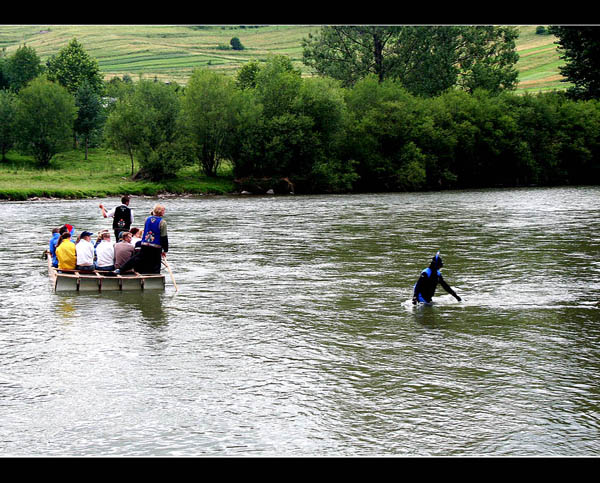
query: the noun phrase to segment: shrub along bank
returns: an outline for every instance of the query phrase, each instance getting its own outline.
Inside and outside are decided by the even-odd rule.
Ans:
[[[258,186],[278,192],[327,193],[372,191],[393,191],[595,183],[600,182],[600,103],[596,100],[575,102],[562,93],[527,94],[450,91],[430,99],[409,94],[397,81],[380,81],[370,76],[348,89],[327,78],[302,78],[286,58],[277,58],[263,66],[248,64],[240,70],[235,83],[222,75],[205,71],[196,71],[181,95],[179,110],[153,110],[170,115],[150,121],[157,126],[169,126],[169,131],[140,157],[141,169],[149,179],[160,180],[176,175],[181,166],[196,165],[200,173],[214,175],[223,160],[229,160],[238,191],[246,186]],[[155,93],[140,104],[147,113],[149,102],[158,102]]]
[[[493,96],[484,91],[474,92],[450,91],[433,99],[411,96],[397,83],[367,79],[346,90],[340,90],[323,81],[305,80],[304,95],[294,108],[267,117],[264,113],[260,120],[240,130],[237,135],[242,146],[231,154],[234,172],[239,177],[290,179],[296,186],[296,192],[400,191],[483,187],[576,184],[597,184],[600,180],[600,105],[597,100],[584,102],[570,100],[560,93],[518,95],[508,92]]]

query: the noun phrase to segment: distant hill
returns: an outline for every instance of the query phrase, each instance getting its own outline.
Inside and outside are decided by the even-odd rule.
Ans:
[[[185,84],[194,69],[200,67],[233,74],[244,63],[253,59],[262,60],[273,54],[283,54],[289,56],[294,64],[306,74],[311,75],[302,62],[301,40],[311,32],[317,32],[320,27],[316,25],[303,26],[299,25],[236,26],[140,25],[0,25],[0,47],[8,56],[23,44],[35,49],[43,62],[62,48],[73,38],[77,39],[91,56],[95,57],[106,79],[127,74],[135,80],[140,76]],[[536,34],[536,26],[520,26],[520,36],[517,42],[517,51],[520,57],[517,67],[519,71],[519,90],[532,92],[567,88],[566,83],[562,82],[558,69],[561,64],[556,48],[554,36]],[[232,50],[230,42],[234,37],[239,39],[244,50]]]

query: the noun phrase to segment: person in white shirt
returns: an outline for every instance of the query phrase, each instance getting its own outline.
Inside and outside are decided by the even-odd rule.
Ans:
[[[96,269],[102,271],[114,271],[114,247],[111,241],[111,237],[109,232],[102,233],[100,243],[96,247],[96,254],[97,258],[96,265]]]
[[[76,269],[82,271],[89,271],[94,270],[94,246],[91,241],[92,232],[84,231],[83,230],[76,245],[76,254],[77,256]]]

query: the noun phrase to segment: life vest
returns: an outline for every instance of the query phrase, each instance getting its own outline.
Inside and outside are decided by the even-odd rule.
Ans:
[[[158,248],[162,248],[161,242],[160,229],[160,224],[162,220],[162,217],[155,216],[151,216],[146,219],[145,223],[144,232],[142,238],[141,244],[144,246],[148,246]]]
[[[119,205],[115,210],[113,217],[113,230],[125,231],[129,230],[131,223],[131,209],[125,205]]]

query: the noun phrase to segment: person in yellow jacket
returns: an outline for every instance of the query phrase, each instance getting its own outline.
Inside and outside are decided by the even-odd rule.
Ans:
[[[58,270],[75,270],[77,258],[75,244],[70,239],[72,235],[68,232],[61,235],[57,244],[56,251],[55,251],[58,261]]]

